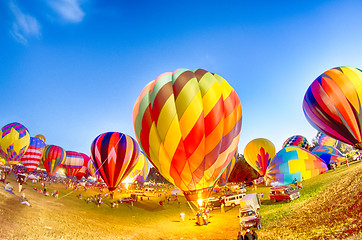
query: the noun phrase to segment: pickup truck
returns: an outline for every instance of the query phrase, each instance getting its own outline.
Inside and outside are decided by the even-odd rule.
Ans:
[[[241,230],[246,229],[253,227],[256,227],[257,229],[261,229],[261,217],[258,211],[253,208],[250,206],[247,206],[240,208],[239,213],[240,226]]]

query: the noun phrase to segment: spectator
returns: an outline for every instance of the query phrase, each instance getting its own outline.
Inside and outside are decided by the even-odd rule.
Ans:
[[[252,229],[252,238],[253,240],[257,240],[258,238],[258,236],[255,230]]]
[[[249,229],[247,229],[246,234],[244,236],[244,240],[253,240],[253,238],[252,234],[251,234]]]
[[[30,207],[31,206],[27,199],[25,197],[25,193],[22,193],[19,199],[20,203],[20,204],[24,204]]]
[[[10,193],[15,195],[14,191],[13,193],[13,188],[10,184],[10,181],[9,183],[8,181],[4,187],[5,191],[6,191]]]

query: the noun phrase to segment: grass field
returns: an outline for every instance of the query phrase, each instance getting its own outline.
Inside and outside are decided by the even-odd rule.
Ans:
[[[225,214],[218,210],[211,211],[210,225],[202,226],[197,226],[192,211],[184,198],[180,196],[181,205],[174,201],[166,202],[162,207],[158,202],[165,199],[165,194],[160,197],[151,194],[149,199],[144,199],[135,203],[132,209],[129,204],[121,203],[118,208],[111,208],[109,204],[110,200],[106,198],[101,208],[92,203],[87,204],[85,200],[88,196],[99,194],[99,190],[72,191],[59,184],[48,185],[48,193],[57,188],[60,193],[60,198],[47,197],[33,190],[33,186],[40,187],[40,185],[27,183],[24,191],[32,206],[20,205],[18,201],[20,194],[16,192],[15,196],[0,189],[0,239],[235,239],[239,230],[238,207],[226,208]],[[304,223],[300,218],[313,213],[313,206],[321,204],[318,209],[328,209],[330,202],[325,202],[329,195],[333,193],[330,189],[337,188],[343,179],[349,179],[358,185],[343,195],[351,193],[357,202],[353,202],[358,209],[362,192],[360,182],[354,175],[362,175],[362,164],[356,162],[348,166],[341,166],[335,171],[331,171],[304,182],[300,198],[290,203],[279,203],[273,204],[269,199],[269,187],[259,187],[253,191],[249,188],[247,193],[258,192],[264,192],[264,197],[260,211],[262,218],[262,230],[258,231],[260,239],[332,239],[339,236],[345,236],[342,238],[359,239],[358,226],[350,228],[350,232],[341,231],[347,227],[343,224],[352,222],[350,215],[341,219],[333,220],[337,226],[334,231],[324,233],[316,230],[320,228],[317,220],[308,227],[308,221],[304,220],[306,226],[300,226]],[[126,193],[116,193],[115,199],[130,195]],[[181,223],[180,218],[180,212],[186,213],[186,220]],[[17,185],[13,177],[8,177],[10,181],[17,191]],[[84,198],[80,201],[77,196],[81,192]],[[351,206],[346,206],[346,211],[351,211]],[[361,224],[357,221],[350,225]],[[324,202],[320,197],[324,196]],[[313,204],[308,208],[304,207]]]

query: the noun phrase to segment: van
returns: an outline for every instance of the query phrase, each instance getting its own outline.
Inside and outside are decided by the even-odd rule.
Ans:
[[[225,204],[225,206],[231,206],[233,207],[237,205],[240,205],[240,202],[243,197],[247,195],[244,193],[241,194],[228,196],[223,199],[223,201]]]
[[[283,185],[285,186],[273,187],[270,190],[270,200],[275,203],[275,202],[284,200],[287,202],[289,202],[300,197],[300,192],[296,189],[294,189],[294,187],[287,185]]]

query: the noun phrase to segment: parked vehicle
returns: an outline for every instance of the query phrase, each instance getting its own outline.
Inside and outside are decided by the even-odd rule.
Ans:
[[[261,229],[261,217],[258,211],[253,208],[253,207],[250,206],[240,207],[239,214],[240,226],[241,230],[253,227],[256,227],[257,229]]]
[[[285,186],[272,187],[270,190],[270,200],[275,203],[275,202],[280,201],[284,201],[289,202],[296,199],[300,197],[300,192],[296,189],[294,187],[287,185],[283,185]]]
[[[134,199],[130,197],[128,197],[121,199],[120,202],[127,203],[133,202],[134,200]]]
[[[247,195],[244,193],[241,194],[235,195],[225,197],[224,199],[223,197],[223,200],[225,204],[225,206],[231,206],[233,207],[237,205],[240,205],[240,202],[243,197]]]
[[[208,207],[209,209],[214,210],[216,208],[222,207],[221,206],[221,202],[219,198],[214,198],[214,197],[212,198],[204,199],[203,201],[203,205]]]
[[[234,185],[230,187],[232,192],[240,194],[241,193],[246,193],[246,188],[241,187],[238,185]]]

